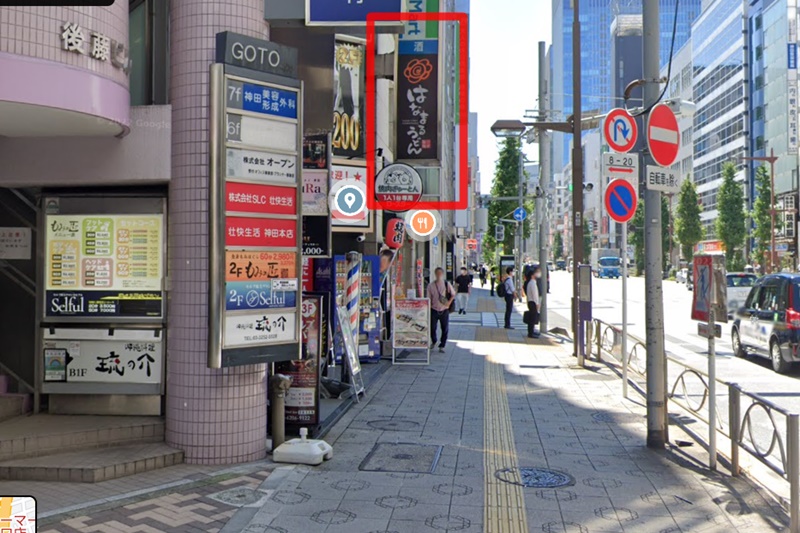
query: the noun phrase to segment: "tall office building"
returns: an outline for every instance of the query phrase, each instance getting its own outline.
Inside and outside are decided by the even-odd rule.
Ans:
[[[582,25],[581,41],[582,99],[582,111],[586,113],[594,111],[602,112],[617,106],[622,102],[613,98],[611,90],[612,48],[610,29],[615,17],[621,15],[634,15],[642,13],[642,0],[585,0],[580,4]],[[572,113],[572,25],[573,13],[570,0],[552,0],[553,32],[553,94],[552,107],[563,120]],[[690,35],[692,23],[701,11],[701,0],[682,0],[679,5],[674,47],[676,51],[686,42]],[[660,56],[662,65],[668,61],[672,39],[672,30],[677,0],[660,0],[661,31]],[[557,134],[555,138],[554,170],[561,169],[569,158],[569,135]]]
[[[717,195],[722,179],[723,163],[732,162],[737,166],[738,179],[744,181],[743,164],[740,157],[747,155],[746,134],[747,106],[745,95],[747,76],[745,62],[744,3],[728,0],[715,0],[703,12],[692,27],[693,100],[697,106],[694,120],[693,143],[693,166],[694,178],[703,208],[701,219],[708,240],[716,237],[714,222],[717,217]]]

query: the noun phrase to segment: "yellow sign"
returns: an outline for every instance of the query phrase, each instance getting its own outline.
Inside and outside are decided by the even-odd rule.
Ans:
[[[46,222],[46,290],[104,290],[160,291],[162,287],[163,267],[163,216],[159,214],[140,215],[48,215]]]

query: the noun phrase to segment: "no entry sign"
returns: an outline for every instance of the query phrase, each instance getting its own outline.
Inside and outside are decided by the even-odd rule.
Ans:
[[[651,110],[648,121],[647,130],[647,137],[648,147],[653,158],[657,164],[663,167],[668,167],[672,165],[677,158],[679,149],[680,134],[677,120],[672,110],[665,104],[658,104]]]
[[[610,111],[606,117],[603,126],[603,130],[606,141],[611,149],[616,152],[623,153],[629,152],[635,145],[638,135],[637,125],[635,120],[625,109],[617,108]]]
[[[609,183],[605,195],[605,205],[609,215],[613,220],[619,223],[625,223],[632,219],[635,213],[637,206],[637,196],[636,191],[631,183],[624,179],[615,179]]]

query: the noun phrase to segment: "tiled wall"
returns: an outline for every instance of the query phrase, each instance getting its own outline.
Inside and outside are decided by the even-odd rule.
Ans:
[[[63,23],[76,23],[82,28],[89,48],[92,32],[96,32],[124,44],[127,51],[128,43],[128,1],[115,1],[111,7],[0,7],[0,52],[48,60],[91,71],[99,75],[113,80],[126,88],[128,87],[128,77],[123,70],[112,65],[111,61],[101,61],[85,55],[63,49],[61,37]]]
[[[168,443],[184,450],[186,461],[191,463],[220,464],[255,460],[265,457],[266,419],[266,366],[262,365],[213,370],[207,369],[208,229],[207,209],[209,177],[208,160],[209,68],[214,59],[215,33],[228,30],[259,38],[268,38],[268,29],[263,17],[263,0],[171,0],[171,101],[173,109],[172,139],[173,143],[172,177],[169,194],[170,267],[169,336],[166,437]]]

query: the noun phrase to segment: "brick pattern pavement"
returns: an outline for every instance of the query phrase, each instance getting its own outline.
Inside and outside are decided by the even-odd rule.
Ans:
[[[76,516],[60,519],[42,528],[42,533],[112,533],[129,532],[145,533],[168,532],[180,533],[219,532],[238,508],[235,504],[227,504],[209,496],[233,489],[245,489],[254,490],[270,475],[270,470],[261,470],[249,474],[236,476],[182,490],[171,491],[153,496],[146,496],[139,501],[105,509],[86,509]]]

